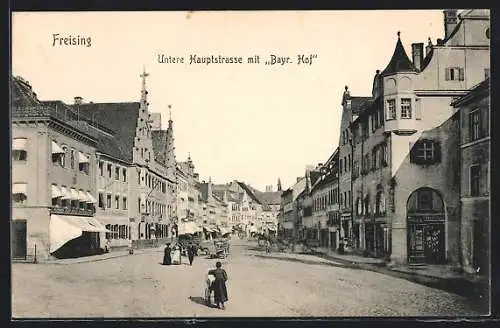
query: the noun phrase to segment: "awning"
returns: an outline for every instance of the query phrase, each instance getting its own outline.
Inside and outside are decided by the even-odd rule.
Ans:
[[[98,202],[96,198],[94,198],[90,192],[86,192],[86,193],[88,200],[87,202],[89,203],[93,203],[96,204]]]
[[[71,240],[80,237],[84,231],[91,232],[111,232],[104,227],[99,221],[94,218],[86,217],[55,215],[51,215],[49,225],[50,247],[50,251],[51,253],[55,251]]]
[[[61,190],[57,186],[53,185],[52,184],[51,189],[52,198],[58,198],[63,196],[63,194]]]
[[[27,195],[27,184],[25,183],[15,183],[13,184],[12,185],[12,194],[22,194]]]
[[[90,161],[88,157],[86,156],[81,152],[79,152],[79,163],[89,163]]]
[[[228,230],[224,228],[220,228],[220,231],[221,235],[229,234],[231,232],[229,231]]]
[[[178,234],[180,235],[189,234],[193,234],[203,230],[194,222],[191,221],[187,222],[181,222],[179,225],[178,230]]]
[[[63,187],[59,188],[61,189],[62,196],[60,197],[63,199],[71,199],[71,195],[67,188]]]
[[[13,139],[12,144],[12,150],[26,150],[27,140],[26,138],[15,138],[17,139]]]
[[[79,201],[84,202],[89,202],[89,200],[86,194],[86,193],[81,190],[79,192],[78,190],[79,197]]]
[[[70,191],[71,198],[72,200],[76,200],[78,201],[80,197],[80,196],[77,190],[73,188],[71,188]]]
[[[64,154],[65,152],[56,142],[52,141],[52,152],[53,156],[55,154]]]

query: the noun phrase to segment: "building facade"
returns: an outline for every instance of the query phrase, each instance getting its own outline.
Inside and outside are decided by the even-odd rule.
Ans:
[[[463,270],[468,273],[489,276],[490,259],[491,219],[490,208],[491,204],[490,199],[491,195],[490,182],[491,171],[490,140],[490,83],[489,78],[475,87],[462,97],[453,102],[453,106],[459,110],[460,124],[460,179],[461,224],[460,235],[462,266]]]
[[[12,83],[12,217],[12,257],[17,258],[42,261],[58,257],[93,254],[100,251],[99,233],[107,230],[95,218],[96,171],[95,171],[97,139],[79,127],[77,117],[71,112],[57,111],[57,108],[41,103],[29,84],[21,78],[13,78]]]
[[[489,10],[465,10],[458,16],[456,10],[445,10],[445,38],[434,45],[429,41],[424,56],[422,43],[412,44],[412,61],[408,58],[399,35],[393,55],[386,68],[375,75],[372,93],[372,97],[364,98],[360,106],[352,106],[353,97],[344,92],[344,113],[341,125],[350,127],[341,131],[339,168],[341,204],[352,201],[352,212],[355,219],[353,233],[356,245],[368,255],[389,257],[393,263],[433,263],[459,265],[460,260],[458,243],[460,222],[460,211],[457,195],[456,179],[450,179],[448,170],[456,170],[458,158],[454,151],[445,153],[440,150],[456,146],[454,107],[450,105],[454,97],[461,96],[472,86],[482,81],[489,73]],[[348,195],[349,174],[352,185],[352,199]],[[352,164],[352,172],[346,173],[346,162]],[[342,150],[351,147],[351,159]]]

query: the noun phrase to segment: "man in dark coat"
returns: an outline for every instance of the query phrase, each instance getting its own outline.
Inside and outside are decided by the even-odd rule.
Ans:
[[[196,253],[196,246],[193,245],[192,242],[189,242],[189,244],[187,248],[187,252],[190,265],[192,266],[193,261]]]
[[[171,259],[171,250],[170,243],[167,243],[165,248],[164,250],[163,265],[171,265],[172,260]]]
[[[228,296],[227,292],[226,283],[227,279],[228,279],[226,271],[222,267],[221,262],[216,262],[216,269],[209,270],[209,273],[215,277],[213,284],[214,295],[214,299],[217,305],[217,308],[225,309],[224,302],[228,302]]]

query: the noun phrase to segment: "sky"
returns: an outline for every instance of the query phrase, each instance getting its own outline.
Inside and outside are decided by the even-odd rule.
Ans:
[[[346,85],[353,96],[370,96],[375,71],[384,69],[393,54],[398,31],[410,59],[412,43],[444,38],[443,10],[370,11],[184,12],[16,12],[12,18],[12,74],[28,80],[41,100],[60,100],[71,104],[75,96],[83,97],[84,103],[140,101],[141,73],[144,67],[149,74],[147,81],[150,111],[162,113],[162,126],[166,129],[171,104],[177,160],[184,161],[190,155],[202,180],[210,179],[215,183],[224,183],[237,179],[263,191],[268,184],[275,188],[279,177],[284,189],[292,186],[298,176],[303,176],[306,166],[325,162],[338,146],[342,94]],[[208,56],[242,57],[242,64],[189,64],[191,55]],[[91,46],[54,44],[54,33],[59,38],[71,36],[91,39]],[[184,57],[184,63],[159,63],[158,55]],[[266,65],[271,55],[290,58],[291,63]],[[297,64],[299,55],[314,56],[310,64]],[[260,56],[260,64],[248,64],[247,57]]]

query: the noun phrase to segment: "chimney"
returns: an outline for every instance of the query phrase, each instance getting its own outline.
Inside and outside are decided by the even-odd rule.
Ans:
[[[445,33],[445,39],[447,39],[451,34],[458,23],[457,10],[455,9],[447,9],[443,11],[444,15]]]
[[[432,43],[430,36],[428,39],[428,43],[425,49],[426,51],[426,57],[429,54],[432,49],[433,44]]]
[[[413,43],[412,46],[412,57],[413,63],[415,67],[418,71],[421,71],[423,60],[423,43]]]
[[[81,105],[83,102],[83,98],[79,96],[75,96],[74,99],[74,104],[77,105]]]

